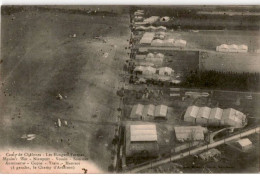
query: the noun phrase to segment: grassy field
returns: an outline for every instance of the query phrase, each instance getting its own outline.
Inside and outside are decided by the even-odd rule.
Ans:
[[[260,70],[260,66],[259,53],[232,53],[212,52],[200,52],[200,69],[203,70],[212,70],[226,72],[232,71],[233,72],[244,73],[242,72],[258,73]]]
[[[1,66],[1,90],[0,95],[1,99],[0,144],[1,148],[6,148],[52,149],[60,151],[83,154],[98,166],[103,172],[107,171],[107,167],[113,162],[110,151],[112,147],[111,142],[114,135],[115,127],[105,122],[116,122],[119,100],[116,94],[116,90],[119,86],[119,73],[123,66],[124,60],[129,58],[125,49],[128,45],[127,41],[130,36],[128,14],[124,14],[112,16],[92,15],[66,13],[66,11],[44,10],[38,10],[33,8],[12,13],[1,15],[1,30],[2,34],[1,47],[1,58],[3,62]],[[33,141],[25,141],[19,137],[26,133],[33,133],[37,136]],[[96,36],[102,36],[108,43],[104,43],[100,40],[92,39]],[[58,128],[55,124],[60,117],[63,126]],[[62,100],[55,99],[58,92],[63,96]],[[72,34],[76,34],[76,38],[70,38]],[[68,126],[63,125],[65,120],[68,122]]]
[[[187,41],[187,48],[216,51],[216,46],[218,46],[222,44],[234,44],[241,45],[243,44],[248,46],[250,52],[259,49],[260,47],[260,35],[259,31],[236,30],[203,30],[201,31],[196,31],[198,32],[190,31],[172,31],[174,32],[169,31],[167,34],[167,37],[170,38],[178,39],[182,39]]]

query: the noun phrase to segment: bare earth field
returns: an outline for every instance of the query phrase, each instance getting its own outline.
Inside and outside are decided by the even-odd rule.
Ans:
[[[115,128],[114,124],[117,120],[119,99],[116,95],[116,90],[119,86],[119,72],[128,56],[125,49],[128,45],[127,41],[130,36],[128,15],[109,16],[73,14],[62,12],[34,10],[18,12],[10,15],[2,15],[1,19],[2,23],[1,60],[1,89],[0,96],[1,106],[0,113],[1,117],[0,126],[0,144],[1,148],[53,149],[62,152],[69,152],[83,154],[96,164],[103,172],[107,171],[108,166],[114,162],[111,153],[112,146],[111,142],[114,136]],[[27,141],[19,137],[27,133],[33,133],[37,135],[33,141]],[[102,36],[108,42],[104,43],[92,37],[96,36]],[[58,128],[55,124],[59,118],[62,122],[62,126]],[[55,99],[58,92],[63,96],[62,100]],[[76,38],[68,37],[76,33]],[[63,125],[66,119],[68,126]]]

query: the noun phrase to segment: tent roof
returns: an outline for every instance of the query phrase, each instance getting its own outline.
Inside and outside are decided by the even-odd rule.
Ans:
[[[172,72],[174,70],[172,68],[166,67],[163,67],[159,68],[159,73],[162,72]]]
[[[223,110],[222,119],[226,120],[230,119],[228,120],[233,120],[233,121],[241,123],[243,118],[245,118],[245,115],[243,113],[232,108],[227,108],[229,109],[225,109]]]
[[[223,111],[223,109],[219,108],[212,108],[210,112],[209,118],[212,119],[216,119],[221,120]]]
[[[133,106],[130,116],[130,118],[135,118],[137,116],[142,116],[144,105],[140,104],[137,104]]]
[[[247,138],[243,138],[245,139],[241,139],[236,142],[242,147],[247,146],[252,144],[252,142]]]
[[[144,124],[142,125],[130,125],[130,140],[131,142],[136,141],[157,141],[157,134],[156,125],[154,124]]]
[[[155,116],[156,117],[166,117],[167,113],[168,106],[164,105],[157,105],[155,108],[155,114],[154,112]]]
[[[147,56],[147,58],[154,58],[154,54],[152,53],[148,53]]]
[[[187,139],[191,139],[193,138],[195,140],[203,140],[204,138],[204,131],[207,130],[203,127],[199,126],[177,126],[179,127],[174,127],[175,131],[176,137],[178,140]]]
[[[185,114],[184,117],[192,117],[196,118],[199,110],[199,107],[198,107],[194,105],[193,106],[189,106],[187,109]]]
[[[197,118],[204,118],[208,119],[211,111],[211,108],[207,107],[200,107],[199,112],[198,110]]]
[[[154,57],[159,58],[164,58],[164,54],[160,53],[158,53],[154,55],[156,56]]]
[[[144,70],[144,66],[136,66],[134,70],[135,71],[143,71]]]
[[[147,105],[145,105],[143,111],[143,116],[148,116],[146,115],[153,116],[154,116],[155,106],[151,104]]]

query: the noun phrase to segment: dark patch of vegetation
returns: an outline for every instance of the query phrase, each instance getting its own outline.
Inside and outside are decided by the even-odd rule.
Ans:
[[[235,90],[248,91],[259,91],[260,89],[260,74],[258,73],[240,73],[230,72],[208,71],[200,71],[202,72],[194,71],[196,72],[191,71],[184,76],[184,79],[181,85],[184,87],[193,87],[200,88],[219,89]]]

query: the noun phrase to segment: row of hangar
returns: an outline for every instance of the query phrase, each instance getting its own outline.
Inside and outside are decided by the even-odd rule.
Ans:
[[[215,108],[204,107],[200,107],[193,105],[194,106],[189,106],[186,111],[184,117],[184,121],[193,123],[195,124],[213,126],[229,126],[239,128],[245,126],[247,122],[245,114],[239,111],[232,108],[222,109],[217,107]]]

